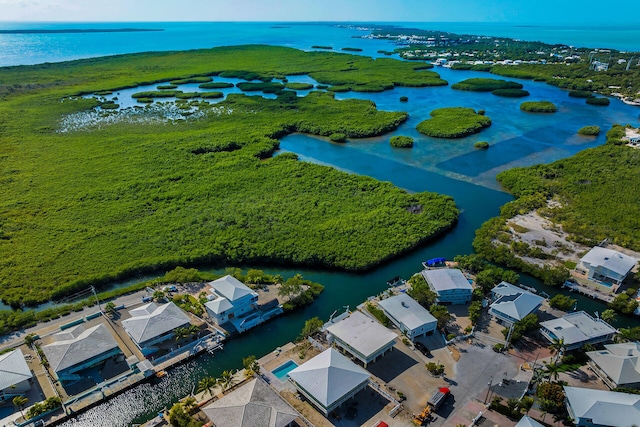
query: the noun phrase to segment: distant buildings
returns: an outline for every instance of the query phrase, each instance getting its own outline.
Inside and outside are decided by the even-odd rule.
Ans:
[[[122,325],[134,342],[145,356],[152,354],[158,350],[157,345],[173,337],[175,329],[182,327],[188,327],[190,324],[190,319],[183,311],[172,302],[166,304],[158,305],[154,303],[150,303],[130,311],[131,318],[122,321]]]
[[[521,320],[529,314],[537,312],[544,300],[544,298],[505,282],[502,282],[492,289],[492,298],[494,301],[490,306],[490,313],[503,322],[510,325],[515,323]]]
[[[605,345],[605,350],[586,352],[590,360],[589,365],[596,374],[612,389],[617,387],[634,388],[640,388],[640,343],[636,342],[628,342],[628,343]]]
[[[71,382],[85,378],[79,372],[96,366],[108,359],[120,355],[121,351],[114,337],[105,324],[100,324],[87,328],[83,325],[78,325],[53,335],[53,343],[41,346],[50,367],[61,382]]]
[[[444,304],[465,304],[470,301],[472,297],[473,287],[461,271],[457,269],[453,269],[443,268],[444,269],[423,270],[422,275],[432,291],[437,294],[438,302]]]
[[[293,408],[261,378],[258,377],[223,397],[204,407],[203,411],[216,426],[233,427],[288,427],[299,426],[295,421],[301,415]]]
[[[564,389],[566,397],[566,405],[569,415],[578,427],[631,427],[640,423],[640,395],[565,386]]]
[[[15,350],[0,355],[0,402],[13,399],[13,397],[25,394],[31,387],[31,383],[33,375],[28,366],[21,350],[16,348]]]
[[[219,325],[226,323],[231,323],[238,332],[243,332],[283,312],[282,307],[274,300],[274,304],[263,312],[258,304],[258,294],[254,291],[232,276],[227,275],[210,283],[209,284],[213,293],[209,296],[210,301],[205,304],[208,316]]]
[[[308,399],[320,412],[326,416],[362,390],[366,388],[369,382],[370,374],[334,349],[330,348],[289,372],[289,377],[296,389]]]
[[[595,319],[583,311],[567,314],[561,318],[547,321],[539,323],[541,327],[540,332],[551,342],[555,339],[563,339],[566,350],[572,350],[580,348],[586,343],[595,344],[610,341],[617,331],[607,323],[600,319]]]
[[[396,326],[397,328],[411,340],[420,336],[433,333],[437,327],[437,319],[426,309],[404,292],[380,301],[378,305],[382,308],[385,314]]]
[[[355,311],[345,318],[331,325],[326,328],[328,335],[329,342],[334,342],[340,347],[362,362],[366,368],[366,366],[393,348],[397,335],[393,332],[359,311]]]
[[[636,264],[637,260],[629,256],[610,249],[599,247],[593,247],[581,260],[575,270],[586,275],[588,279],[617,285],[621,284]]]

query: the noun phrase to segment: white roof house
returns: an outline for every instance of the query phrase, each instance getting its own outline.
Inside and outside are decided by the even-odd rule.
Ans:
[[[565,386],[564,389],[566,397],[566,405],[570,416],[575,420],[576,426],[629,427],[636,425],[640,422],[640,395],[592,389],[571,387]]]
[[[525,414],[515,426],[516,427],[544,427],[544,425],[538,422],[532,418]]]
[[[521,320],[528,315],[537,311],[544,301],[544,298],[505,282],[502,282],[492,289],[495,300],[490,306],[490,313],[506,323],[512,324]]]
[[[376,321],[359,311],[355,311],[345,318],[327,327],[326,330],[329,334],[329,341],[333,340],[342,348],[364,363],[365,366],[392,348],[395,343],[396,334]]]
[[[257,293],[232,276],[227,275],[209,283],[215,292],[228,300],[232,303],[248,295],[257,296]]]
[[[41,347],[52,369],[61,381],[78,379],[74,373],[95,365],[121,352],[113,335],[105,325],[101,324],[88,328],[81,324],[53,335],[53,342]]]
[[[470,301],[472,296],[473,288],[469,281],[464,275],[461,270],[444,268],[444,269],[423,270],[422,275],[432,291],[438,295],[438,302],[443,303],[460,304],[464,304]]]
[[[122,325],[127,332],[136,344],[145,354],[145,349],[152,345],[163,341],[171,337],[176,328],[188,326],[191,323],[189,317],[178,307],[172,302],[166,304],[158,305],[154,303],[147,304],[130,311],[131,318],[122,321]]]
[[[290,371],[289,377],[300,393],[307,397],[323,414],[327,415],[367,386],[370,378],[370,374],[334,349],[329,348],[305,363]]]
[[[225,313],[227,311],[232,309],[233,307],[232,303],[224,297],[219,297],[205,303],[205,308],[209,310],[213,313],[220,315]]]
[[[551,342],[555,339],[563,339],[566,350],[571,350],[579,348],[588,343],[594,344],[609,341],[617,331],[617,330],[601,319],[595,319],[583,311],[567,314],[561,318],[551,320],[539,323],[541,327],[540,332]]]
[[[586,270],[588,279],[599,281],[610,282],[616,284],[620,284],[626,277],[638,261],[634,258],[611,249],[603,248],[598,246],[593,248],[581,259],[577,269],[580,270]]]
[[[263,380],[258,377],[223,397],[204,407],[203,411],[216,426],[233,427],[287,427],[293,425],[294,421],[299,417],[299,413],[293,408]]]
[[[33,375],[25,360],[23,353],[20,349],[17,349],[0,355],[0,401],[14,397],[27,391],[30,387],[29,382]]]
[[[408,295],[405,293],[401,293],[392,297],[381,300],[378,304],[393,323],[410,339],[435,331],[437,327],[437,320],[429,311]]]
[[[586,354],[590,359],[589,365],[598,376],[611,388],[621,387],[634,388],[640,388],[640,343],[636,342],[630,342],[626,343],[605,345],[605,350],[587,352]]]

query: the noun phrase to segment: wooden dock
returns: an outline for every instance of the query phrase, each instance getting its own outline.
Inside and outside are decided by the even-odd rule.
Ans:
[[[562,288],[566,288],[570,290],[570,292],[575,292],[589,297],[595,299],[609,303],[615,299],[615,295],[604,293],[600,291],[592,289],[586,286],[573,282],[565,281],[562,286]]]

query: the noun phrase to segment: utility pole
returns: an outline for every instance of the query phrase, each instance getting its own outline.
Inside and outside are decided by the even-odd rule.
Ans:
[[[94,286],[90,286],[92,287],[90,288],[96,300],[98,307],[98,308],[102,314],[102,308],[101,310],[100,302],[97,296]]]
[[[491,377],[488,383],[488,388],[487,393],[484,400],[484,404],[486,405],[488,400],[491,389],[492,383],[492,377]]]

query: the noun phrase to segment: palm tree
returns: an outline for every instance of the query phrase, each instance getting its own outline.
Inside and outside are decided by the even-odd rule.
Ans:
[[[607,323],[612,323],[616,318],[616,313],[614,310],[610,309],[606,309],[601,313],[600,318]]]
[[[212,394],[211,390],[218,384],[218,380],[216,378],[212,377],[206,377],[204,378],[198,382],[198,386],[197,391],[198,393],[205,392],[205,391],[209,393],[209,395],[213,397]]]
[[[188,328],[183,327],[179,327],[174,330],[175,337],[176,341],[178,341],[189,336],[190,333]]]
[[[559,376],[560,370],[560,366],[555,363],[548,363],[550,364],[545,364],[544,375],[544,376],[549,378],[549,383],[552,379],[556,381],[557,381]]]
[[[191,324],[188,328],[188,332],[192,335],[194,336],[198,334],[199,332],[200,331],[198,326]]]
[[[159,301],[164,299],[165,297],[165,292],[164,292],[160,290],[155,290],[152,296],[152,297],[154,300]]]
[[[28,398],[24,396],[15,396],[12,400],[13,405],[14,405],[19,408],[20,411],[23,418],[24,418],[23,408],[28,402]]]
[[[617,335],[613,338],[616,343],[628,342],[629,341],[634,341],[638,339],[640,334],[638,332],[635,328],[620,328]]]
[[[223,391],[225,391],[229,389],[233,384],[234,378],[232,372],[228,370],[226,370],[220,375],[222,376],[218,379],[218,383],[222,386]]]
[[[563,353],[565,349],[565,347],[564,338],[554,338],[550,346],[548,347],[551,351],[551,353],[556,355],[554,363],[558,363],[557,362]]]

